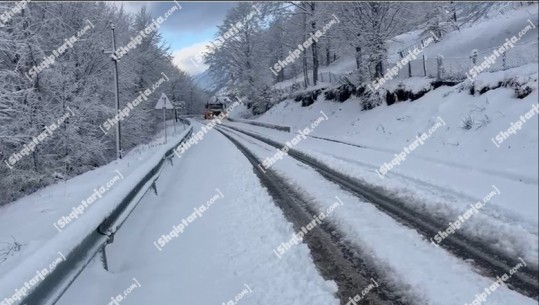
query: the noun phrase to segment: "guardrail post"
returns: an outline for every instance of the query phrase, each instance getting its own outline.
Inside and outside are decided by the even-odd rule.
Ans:
[[[106,250],[106,246],[114,241],[116,231],[122,226],[130,215],[141,201],[139,195],[144,195],[149,189],[151,180],[160,178],[155,176],[163,166],[164,161],[160,159],[159,163],[155,165],[153,169],[146,174],[105,218],[101,222],[93,231],[89,232],[82,239],[80,243],[74,246],[66,257],[59,252],[64,260],[34,287],[17,300],[17,304],[42,304],[53,305],[62,297],[72,284],[89,265],[89,263],[100,263],[94,260],[100,259],[104,269],[109,271],[109,265]],[[185,141],[187,135],[180,140],[178,145]],[[167,154],[172,154],[173,148],[167,150]],[[188,133],[192,133],[192,127],[189,127]]]
[[[106,219],[98,226],[97,231],[99,234],[107,236],[107,241],[99,251],[99,256],[105,270],[109,272],[108,263],[108,262],[106,254],[106,245],[113,243],[114,239],[115,232],[113,232],[110,229],[103,233],[102,226],[106,225],[107,219]]]
[[[107,258],[106,255],[106,245],[105,245],[101,248],[100,253],[100,259],[102,262],[103,266],[106,271],[109,271]]]
[[[156,196],[158,196],[158,190],[157,192],[156,182],[154,181],[151,186],[154,191]]]

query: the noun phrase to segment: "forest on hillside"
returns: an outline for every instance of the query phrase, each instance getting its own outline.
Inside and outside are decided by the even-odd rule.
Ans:
[[[72,177],[112,161],[116,157],[114,133],[98,128],[109,119],[115,117],[114,70],[111,55],[103,52],[112,48],[111,24],[115,30],[117,48],[129,45],[133,37],[150,26],[154,18],[144,8],[135,14],[128,14],[120,7],[102,2],[1,2],[0,7],[2,14],[0,32],[0,158],[3,164],[0,168],[0,204],[8,202],[52,183]],[[122,134],[122,146],[124,153],[137,144],[144,143],[163,127],[161,113],[153,108],[161,92],[165,92],[173,103],[189,98],[192,91],[194,100],[206,100],[205,93],[196,87],[190,76],[173,65],[171,55],[158,31],[154,25],[144,39],[118,61],[120,110],[149,88],[158,87],[155,93],[130,111],[129,115],[121,122]],[[59,125],[51,134],[47,133],[53,123]],[[171,12],[171,18],[179,18],[179,12]],[[19,154],[15,160],[8,161],[14,153]],[[40,144],[29,148],[34,139]],[[40,139],[35,139],[44,132]]]
[[[421,31],[420,35],[426,40],[435,36],[434,43],[443,40],[446,34],[477,22],[494,10],[498,11],[514,4],[505,2],[324,2],[305,1],[301,2],[276,2],[272,3],[256,2],[242,2],[229,11],[224,21],[219,28],[219,33],[204,55],[209,68],[209,74],[216,83],[218,88],[234,88],[242,96],[246,97],[254,114],[264,112],[276,102],[276,94],[270,89],[273,84],[294,78],[301,74],[301,82],[296,83],[296,90],[318,85],[320,81],[319,69],[330,64],[343,57],[355,58],[355,72],[346,76],[345,82],[354,87],[384,76],[388,71],[388,43],[397,35],[416,30]],[[516,5],[529,5],[521,2]]]

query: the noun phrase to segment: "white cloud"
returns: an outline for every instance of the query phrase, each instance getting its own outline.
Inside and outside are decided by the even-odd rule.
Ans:
[[[208,67],[206,64],[199,62],[200,55],[206,48],[210,44],[208,40],[205,42],[197,43],[187,47],[179,49],[173,53],[173,63],[182,70],[194,75],[204,72]]]
[[[150,1],[151,2],[142,2],[122,1],[107,1],[109,4],[117,6],[118,8],[123,7],[124,11],[128,13],[129,14],[135,14],[139,12],[142,7],[146,6],[147,10],[151,10],[151,8],[155,6],[155,3]]]

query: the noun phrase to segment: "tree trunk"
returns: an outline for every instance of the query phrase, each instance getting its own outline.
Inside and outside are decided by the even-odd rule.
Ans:
[[[356,69],[359,70],[361,69],[361,47],[356,47]]]
[[[309,85],[308,66],[306,54],[306,50],[304,50],[303,53],[302,57],[303,65],[304,83],[305,88],[307,88]]]
[[[304,81],[304,86],[306,89],[309,85],[308,71],[307,58],[307,51],[305,48],[302,53],[302,58]],[[305,32],[306,34],[306,13],[304,13],[303,16],[303,41],[305,41],[306,37]]]
[[[356,47],[356,59],[355,57],[356,62],[356,66],[358,79],[360,82],[363,80],[362,59],[362,50],[360,46]]]
[[[331,46],[331,40],[328,35],[326,50],[326,66],[329,66],[331,62],[330,50]]]
[[[457,17],[456,10],[455,6],[454,1],[451,1],[450,3],[452,12],[453,14],[453,20],[456,24],[457,20]]]
[[[318,68],[319,64],[318,53],[318,47],[317,43],[314,39],[313,42],[311,46],[312,50],[313,60],[313,85],[315,86],[317,85],[318,77]],[[311,15],[313,19],[311,24],[312,26],[312,35],[315,35],[316,31],[316,21],[314,20],[315,8],[315,2],[311,2],[310,7],[311,5]]]
[[[381,57],[379,57],[376,64],[375,68],[376,78],[380,78],[383,77],[383,64],[380,58]]]
[[[315,41],[312,45],[313,64],[313,85],[317,86],[318,76],[318,67],[319,63],[318,58],[318,47]]]
[[[385,41],[376,33],[374,38],[375,48],[375,77],[378,78],[383,77],[383,57],[384,47]],[[380,3],[373,3],[372,8],[372,13],[374,21],[373,24],[373,29],[379,29],[380,25],[378,19],[380,15]]]

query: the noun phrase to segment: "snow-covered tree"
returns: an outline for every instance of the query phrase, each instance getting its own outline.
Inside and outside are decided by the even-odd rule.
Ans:
[[[98,126],[115,115],[113,76],[113,67],[110,56],[103,54],[102,50],[111,48],[110,21],[115,24],[118,46],[124,45],[152,19],[144,9],[133,17],[120,8],[103,2],[28,2],[25,8],[11,18],[0,27],[0,152],[2,159],[0,170],[0,204],[13,200],[58,180],[68,178],[109,162],[115,158],[114,133],[105,135]],[[203,97],[186,74],[173,66],[170,54],[162,45],[162,39],[155,33],[121,60],[119,66],[121,108],[134,99],[139,88],[146,88],[161,78],[164,72],[174,83],[168,82],[159,89],[171,96],[189,87],[194,88],[196,98]],[[160,127],[161,118],[152,108],[158,95],[153,102],[136,108],[127,119],[122,122],[122,145],[125,151],[151,137]],[[20,152],[49,126],[62,117],[66,117],[57,129],[13,165],[8,161],[12,154]],[[86,29],[71,46],[63,48],[64,41]],[[17,3],[1,3],[0,9],[4,11],[16,7]],[[58,54],[51,63],[43,64],[54,52]],[[36,73],[35,68],[41,65],[43,69]]]
[[[225,18],[223,24],[219,26],[217,36],[221,38],[216,41],[216,45],[206,57],[206,62],[209,66],[210,72],[212,76],[219,84],[222,87],[238,88],[242,95],[252,98],[258,96],[259,91],[271,78],[269,74],[269,62],[267,59],[267,49],[260,37],[261,33],[261,17],[256,8],[251,3],[243,2],[230,10]]]

